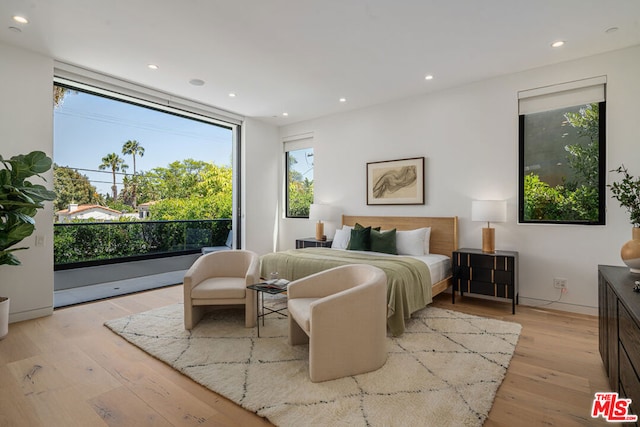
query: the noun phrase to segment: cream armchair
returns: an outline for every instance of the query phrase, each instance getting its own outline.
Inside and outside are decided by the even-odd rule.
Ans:
[[[386,320],[387,308],[387,286],[385,273],[377,267],[361,264],[339,266],[292,282],[288,288],[289,340],[292,345],[303,344],[309,342],[309,370],[311,382],[319,382],[368,372],[378,369],[383,366],[387,358]]]
[[[225,250],[210,253],[199,257],[184,276],[184,317],[185,329],[190,330],[200,321],[208,306],[221,305],[245,305],[245,327],[253,327],[256,323],[256,313],[255,292],[245,287],[259,282],[259,258],[256,253],[245,250]]]

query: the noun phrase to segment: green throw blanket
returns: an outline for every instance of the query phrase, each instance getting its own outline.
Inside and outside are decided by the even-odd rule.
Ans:
[[[388,308],[388,326],[393,336],[399,336],[404,332],[406,319],[414,312],[432,302],[432,287],[429,269],[425,263],[410,257],[392,256],[378,256],[358,252],[338,250],[327,248],[306,248],[272,253],[261,256],[261,277],[268,277],[271,272],[278,272],[280,278],[294,280],[341,265],[352,264],[369,264],[381,268],[387,275],[388,288],[387,292]]]

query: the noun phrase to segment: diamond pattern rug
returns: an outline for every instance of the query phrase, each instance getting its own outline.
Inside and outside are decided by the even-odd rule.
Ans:
[[[182,303],[106,322],[106,326],[146,352],[163,361],[195,381],[280,426],[481,426],[489,413],[497,390],[503,379],[513,354],[521,329],[519,324],[484,318],[432,307],[428,307],[413,314],[402,337],[388,337],[389,356],[385,365],[378,371],[321,383],[311,383],[308,376],[308,346],[291,346],[287,343],[288,321],[285,317],[273,315],[266,317],[258,339],[255,328],[245,328],[243,311],[234,309],[220,310],[210,313],[191,331],[184,331]]]

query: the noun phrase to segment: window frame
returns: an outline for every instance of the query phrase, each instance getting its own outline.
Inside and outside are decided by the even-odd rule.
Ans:
[[[215,126],[226,128],[232,130],[232,187],[232,210],[231,225],[233,232],[232,248],[237,249],[242,249],[242,200],[241,139],[244,117],[224,110],[171,95],[149,88],[56,61],[52,84],[70,89],[113,100],[123,102],[191,120],[198,121]],[[158,257],[154,255],[141,255],[139,259],[152,259]],[[116,262],[130,262],[130,258],[116,259]],[[106,262],[100,261],[96,265],[106,264]],[[165,256],[171,256],[182,255],[177,253]],[[74,267],[81,267],[84,265],[74,265]]]
[[[539,220],[525,219],[525,196],[524,191],[525,177],[529,171],[525,171],[525,118],[526,114],[519,114],[519,157],[518,180],[518,222],[521,224],[541,224],[596,225],[606,225],[606,100],[592,103],[598,103],[599,112],[598,133],[598,219],[594,221],[564,220],[557,220],[543,219]]]
[[[315,162],[314,133],[312,132],[283,137],[282,141],[283,157],[283,173],[281,176],[283,177],[282,188],[282,217],[289,219],[309,219],[308,213],[306,216],[295,216],[289,215],[289,153],[295,151],[310,149],[312,150]],[[314,165],[314,173],[315,171],[315,163]]]

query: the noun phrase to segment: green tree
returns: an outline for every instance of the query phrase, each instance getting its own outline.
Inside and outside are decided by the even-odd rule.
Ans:
[[[313,202],[313,182],[305,178],[303,182],[297,181],[289,182],[288,209],[289,216],[296,217],[308,217],[310,206]]]
[[[102,158],[102,163],[98,166],[100,170],[109,169],[112,171],[113,184],[112,187],[113,200],[117,200],[118,196],[116,181],[116,172],[121,171],[125,172],[128,167],[124,162],[125,161],[115,153],[111,153]]]
[[[81,174],[77,171],[68,167],[61,167],[56,164],[53,165],[54,185],[54,191],[56,194],[56,198],[54,202],[54,206],[56,210],[61,210],[67,208],[71,203],[84,204],[100,204],[104,202],[102,198],[86,176]]]
[[[175,161],[169,164],[168,167],[157,167],[146,173],[147,184],[157,196],[157,199],[182,198],[187,198],[192,194],[193,190],[201,179],[200,173],[207,168],[208,163],[203,161],[199,161],[192,159],[186,159],[182,161]]]
[[[137,182],[136,167],[136,156],[143,157],[145,152],[144,146],[143,148],[138,141],[134,140],[127,140],[123,145],[122,150],[122,154],[127,155],[131,155],[133,160],[133,169],[132,192],[132,205],[134,209],[137,207],[136,186]]]
[[[587,138],[588,142],[585,144],[574,144],[565,146],[565,150],[569,153],[568,160],[569,165],[575,174],[575,181],[572,186],[577,187],[581,185],[598,188],[599,179],[599,106],[596,102],[585,106],[576,113],[571,112],[564,115],[567,122],[576,129],[579,137]]]
[[[150,172],[157,181],[156,191],[161,194],[167,196],[158,201],[150,207],[151,218],[159,220],[211,219],[230,218],[232,214],[232,168],[188,159],[182,162],[174,162],[167,168],[156,168]],[[165,182],[158,178],[164,176]]]
[[[287,155],[288,167],[288,178],[287,215],[293,217],[308,217],[310,206],[313,202],[313,182],[307,178],[303,178],[302,174],[293,167],[298,163],[296,159],[293,155]]]
[[[576,129],[578,138],[587,140],[564,146],[567,153],[567,162],[572,172],[572,176],[561,184],[551,188],[546,182],[541,181],[538,175],[532,173],[525,176],[524,193],[524,218],[532,220],[574,221],[592,222],[597,220],[599,216],[599,106],[596,102],[583,107],[577,112],[568,112],[563,115],[567,124]]]

